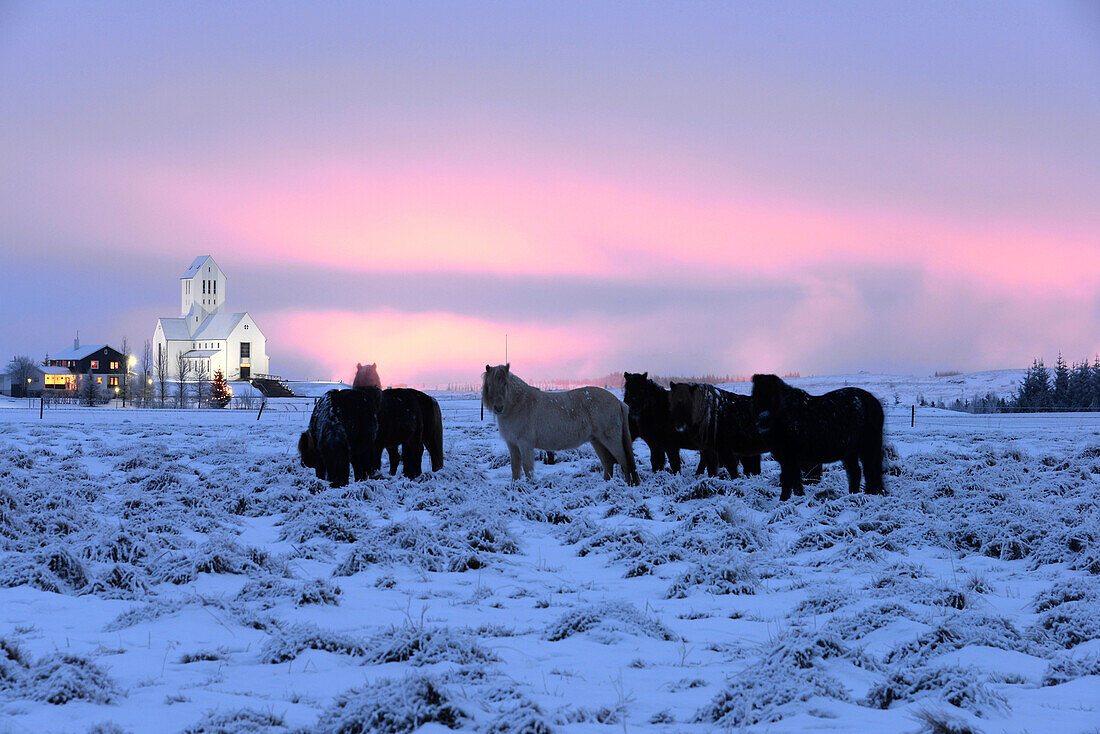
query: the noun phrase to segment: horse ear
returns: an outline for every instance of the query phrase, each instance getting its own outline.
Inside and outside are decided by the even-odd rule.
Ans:
[[[486,372],[490,372],[491,370],[491,366],[488,364],[485,365],[485,370]]]
[[[377,363],[372,363],[370,366],[371,368],[376,369]]]
[[[362,369],[362,365],[361,363],[357,363],[356,367],[357,371]]]
[[[510,372],[510,362],[506,364],[504,368],[505,370],[505,372]]]
[[[648,372],[644,372],[640,374],[642,379],[647,379],[648,377]]]

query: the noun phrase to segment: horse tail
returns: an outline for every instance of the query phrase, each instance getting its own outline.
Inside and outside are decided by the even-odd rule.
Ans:
[[[434,398],[429,397],[431,409],[429,415],[424,415],[424,426],[423,441],[431,459],[432,471],[440,471],[443,467],[443,433],[441,411],[439,404]]]
[[[626,463],[623,467],[626,478],[628,484],[636,484],[640,482],[637,471],[637,468],[633,451],[633,441],[631,435],[629,423],[629,408],[625,404],[621,404],[622,420],[622,448]]]

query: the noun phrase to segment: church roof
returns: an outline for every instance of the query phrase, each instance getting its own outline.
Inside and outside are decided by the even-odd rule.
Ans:
[[[220,350],[190,350],[181,355],[185,358],[191,359],[192,358],[209,358],[220,353]]]
[[[227,340],[233,331],[247,313],[219,313],[210,315],[191,333],[188,328],[188,318],[159,318],[166,339],[171,341],[218,340]]]
[[[81,360],[107,347],[107,344],[97,344],[95,345],[84,345],[74,348],[70,348],[57,353],[51,356],[50,359],[57,360]]]
[[[207,259],[213,259],[208,255],[203,255],[195,258],[195,259],[187,271],[181,277],[181,279],[189,279],[195,276],[199,271]]]
[[[220,313],[209,315],[190,338],[194,339],[227,339],[238,324],[247,314],[240,311],[240,313]]]
[[[159,322],[163,331],[166,340],[191,340],[191,336],[188,329],[186,318],[160,318]]]

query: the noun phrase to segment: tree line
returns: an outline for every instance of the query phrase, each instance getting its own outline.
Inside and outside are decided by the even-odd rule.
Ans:
[[[1046,366],[1042,358],[1035,358],[1023,377],[1015,394],[1005,398],[989,392],[984,395],[976,394],[970,398],[960,398],[949,404],[940,403],[933,406],[974,413],[1019,412],[1100,412],[1100,355],[1090,363],[1088,359],[1068,364],[1060,353],[1053,369]],[[921,405],[926,404],[922,398]]]

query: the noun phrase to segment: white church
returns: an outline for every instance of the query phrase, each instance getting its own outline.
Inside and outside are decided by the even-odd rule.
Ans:
[[[225,311],[226,291],[226,276],[211,256],[198,256],[180,279],[181,317],[159,318],[153,337],[153,360],[164,359],[161,355],[166,354],[168,368],[174,374],[179,354],[191,363],[193,376],[201,369],[212,376],[218,369],[222,370],[227,380],[246,380],[269,373],[266,339],[248,312],[229,313]]]

